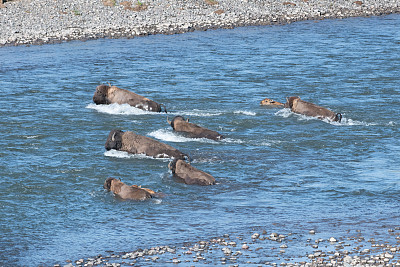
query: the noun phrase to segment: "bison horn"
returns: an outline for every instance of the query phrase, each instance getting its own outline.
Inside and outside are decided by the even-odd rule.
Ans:
[[[169,121],[168,115],[167,117],[167,121],[171,126],[171,121]]]
[[[111,139],[114,143],[115,139],[116,132],[114,132]]]
[[[189,118],[188,119],[187,117],[186,122],[189,122]]]

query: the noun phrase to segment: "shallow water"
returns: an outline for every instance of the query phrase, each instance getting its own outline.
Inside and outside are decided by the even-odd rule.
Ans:
[[[268,231],[301,233],[311,229],[334,236],[355,228],[367,235],[384,228],[398,226],[400,217],[400,131],[400,49],[399,14],[383,17],[301,22],[283,26],[252,27],[191,33],[171,36],[152,36],[127,40],[101,40],[40,46],[0,48],[0,83],[2,97],[0,101],[0,131],[4,145],[0,155],[0,174],[3,181],[0,185],[0,264],[32,266],[54,264],[113,251],[127,251],[150,246],[180,244],[188,240],[206,239],[226,233],[246,233],[253,227],[261,227]],[[168,160],[154,159],[113,151],[105,152],[104,145],[109,131],[115,128],[134,131],[167,143],[190,155],[194,166],[213,175],[219,183],[210,187],[190,186],[175,181],[167,168]],[[144,112],[125,105],[97,106],[91,102],[97,84],[109,82],[121,88],[129,89],[167,106],[169,114]],[[258,104],[265,97],[280,101],[293,95],[343,114],[343,123],[332,123],[293,114],[287,110],[263,107]],[[165,193],[164,199],[145,202],[120,201],[102,189],[105,178],[118,177],[128,184],[137,184]],[[227,139],[217,142],[203,139],[195,140],[174,133],[166,121],[175,115],[183,115],[193,122],[222,133]]]

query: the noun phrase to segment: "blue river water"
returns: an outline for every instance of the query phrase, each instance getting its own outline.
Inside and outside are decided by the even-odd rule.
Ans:
[[[167,36],[162,35],[116,40],[106,39],[39,46],[0,48],[0,133],[3,146],[0,152],[0,266],[29,266],[48,265],[101,254],[107,251],[126,251],[158,245],[172,245],[232,233],[247,233],[254,227],[280,232],[307,232],[312,229],[334,236],[356,228],[368,235],[399,225],[400,208],[400,15],[301,22],[280,26],[247,27],[230,30],[216,30]],[[218,183],[214,186],[189,186],[175,181],[167,167],[169,160],[154,159],[103,149],[106,139],[111,129],[131,130],[169,144],[190,155],[194,166],[213,175]],[[125,105],[96,105],[91,101],[96,85],[107,83],[141,94],[166,105],[169,114],[144,112]],[[283,102],[287,96],[296,96],[343,114],[342,123],[332,123],[294,114],[288,110],[260,106],[259,102],[266,97]],[[120,178],[124,183],[141,185],[166,194],[163,198],[144,202],[120,201],[102,187],[107,177]],[[195,123],[220,132],[227,138],[220,142],[188,138],[174,133],[166,121],[176,115],[183,115]]]

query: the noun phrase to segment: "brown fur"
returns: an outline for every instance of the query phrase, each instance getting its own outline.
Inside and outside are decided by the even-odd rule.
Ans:
[[[93,98],[94,103],[99,104],[111,104],[115,103],[122,104],[128,104],[131,106],[144,110],[148,111],[161,112],[161,105],[147,98],[130,91],[123,89],[119,88],[115,86],[99,85],[96,89]]]
[[[171,126],[175,131],[184,133],[188,135],[189,137],[194,138],[204,138],[211,139],[216,141],[224,139],[224,136],[223,136],[217,132],[197,125],[189,122],[190,121],[186,120],[181,116],[176,116],[170,123]]]
[[[291,109],[292,112],[308,116],[315,117],[321,119],[327,119],[331,121],[335,121],[340,122],[343,116],[339,113],[335,113],[325,108],[318,106],[318,105],[301,100],[299,96],[291,96],[293,97],[288,97],[286,103],[284,104],[275,101],[268,98],[266,98],[260,102],[261,105],[272,106],[277,106]]]
[[[341,115],[337,114],[332,111],[325,108],[312,103],[301,100],[300,97],[289,97],[285,106],[286,107],[290,107],[292,111],[292,112],[309,116],[315,117],[319,119],[327,119],[331,121],[339,121],[340,123]]]
[[[216,181],[214,177],[207,173],[203,171],[199,170],[188,163],[182,160],[173,160],[168,166],[171,170],[175,177],[182,179],[185,183],[190,185],[194,184],[201,185],[214,185]]]
[[[276,107],[277,106],[281,106],[285,105],[281,103],[268,98],[263,99],[260,103],[260,105],[272,106]]]
[[[151,157],[156,158],[167,158],[184,159],[186,155],[173,147],[164,143],[160,142],[148,137],[139,135],[134,133],[130,131],[125,132],[118,130],[112,130],[109,134],[105,146],[106,150],[113,149],[123,151],[134,154],[144,154]]]
[[[139,187],[138,185],[129,186],[119,180],[118,180],[114,178],[108,178],[105,182],[103,187],[107,190],[111,191],[116,195],[122,199],[128,200],[136,200],[141,201],[152,198],[152,195],[156,193],[155,192],[149,189]]]

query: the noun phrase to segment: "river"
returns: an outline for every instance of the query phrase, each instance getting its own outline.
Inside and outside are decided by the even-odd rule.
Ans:
[[[112,251],[126,251],[164,244],[175,245],[230,233],[246,233],[258,227],[268,231],[302,233],[314,229],[328,237],[342,234],[351,229],[358,229],[369,236],[399,225],[400,213],[400,46],[400,15],[378,17],[299,22],[287,25],[237,28],[230,30],[215,30],[166,36],[161,35],[119,40],[103,39],[83,42],[77,41],[53,45],[0,48],[0,81],[0,131],[3,147],[0,153],[0,230],[0,265],[38,266],[55,264]],[[134,156],[115,151],[105,151],[104,144],[111,129],[136,132],[169,144],[190,155],[194,166],[213,175],[218,183],[213,186],[190,186],[175,181],[167,167],[169,160]],[[107,83],[141,94],[166,105],[169,114],[145,112],[125,105],[95,105],[92,100],[96,85]],[[304,99],[343,114],[342,123],[329,122],[294,114],[287,109],[261,107],[259,102],[266,97],[283,102],[289,96],[299,96]],[[121,201],[102,188],[107,177],[120,178],[124,183],[141,185],[166,194],[163,198],[143,202]],[[219,142],[202,139],[191,139],[175,133],[166,121],[176,115],[187,117],[192,122],[220,132],[227,138]]]

